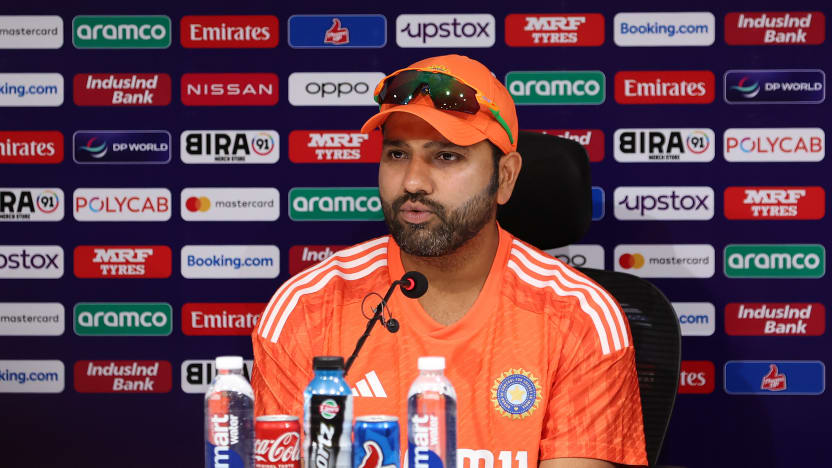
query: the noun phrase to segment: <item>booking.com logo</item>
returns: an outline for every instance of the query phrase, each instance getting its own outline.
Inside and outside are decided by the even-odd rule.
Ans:
[[[619,259],[619,264],[622,268],[627,269],[633,268],[635,269],[639,269],[643,267],[645,263],[645,260],[642,254],[638,253],[633,254],[625,253]]]
[[[211,209],[211,200],[207,197],[203,196],[201,197],[191,197],[187,199],[186,204],[186,208],[191,212],[205,212]]]
[[[737,85],[732,85],[730,89],[740,92],[745,98],[750,99],[756,97],[759,93],[761,88],[758,81],[753,83],[754,84],[746,85],[749,77],[744,76]]]

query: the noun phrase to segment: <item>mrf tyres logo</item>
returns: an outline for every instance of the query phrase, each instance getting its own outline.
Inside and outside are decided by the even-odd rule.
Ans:
[[[131,246],[87,246],[82,245],[76,247],[74,251],[74,275],[79,278],[168,278],[171,273],[171,251],[169,247],[163,245]]]
[[[724,255],[725,261],[724,269],[726,277],[733,278],[822,278],[825,273],[825,248],[819,244],[730,244],[725,247]]]
[[[730,303],[725,306],[725,330],[727,335],[748,336],[820,336],[824,334],[826,313],[824,305],[820,303],[749,303]]]
[[[61,221],[64,216],[64,194],[60,188],[0,188],[0,222],[9,221]]]
[[[813,220],[822,219],[825,213],[825,191],[821,186],[807,187],[753,187],[729,187],[725,189],[724,198],[724,210],[726,219],[769,220],[799,220],[808,219]]]
[[[398,16],[396,20],[396,38],[398,46],[404,48],[433,48],[438,47],[461,48],[491,47],[495,44],[496,32],[496,20],[492,14],[404,14]]]
[[[628,187],[622,186],[616,188],[613,195],[615,218],[621,220],[677,220],[681,221],[700,220],[710,220],[714,214],[714,193],[712,187]]]
[[[94,361],[77,361],[74,365],[74,382],[75,390],[80,393],[166,393],[170,391],[172,378],[171,365],[169,361],[135,360],[98,360]]]
[[[819,69],[808,69],[778,70],[771,69],[767,70],[728,70],[724,76],[724,99],[728,104],[818,104],[825,100],[825,73]]]
[[[290,218],[295,221],[377,221],[383,219],[382,206],[377,187],[372,187],[342,188],[292,188],[289,193]]]
[[[172,328],[172,308],[168,303],[77,303],[74,308],[74,330],[76,335],[83,336],[165,336],[170,335]]]
[[[604,41],[604,16],[596,13],[578,13],[574,14],[510,14],[505,17],[505,40],[507,45],[511,47],[543,47],[566,46],[601,46]]]
[[[730,45],[815,45],[822,44],[825,39],[825,14],[819,11],[803,12],[797,10],[787,12],[733,12],[725,15],[725,42]]]
[[[527,104],[554,105],[601,105],[605,99],[605,74],[600,71],[513,71],[506,74],[505,85],[517,105]]]
[[[114,49],[125,48],[144,48],[155,49],[168,48],[171,43],[171,21],[169,17],[160,15],[150,16],[76,16],[73,20],[73,43],[76,48],[83,49],[110,48]]]
[[[355,131],[337,130],[323,130],[311,131],[295,130],[289,134],[289,159],[295,163],[377,163],[380,159],[382,143],[382,136],[380,131],[375,130],[367,134]]]
[[[688,128],[657,128],[649,129],[625,128],[616,130],[614,137],[614,156],[617,162],[709,162],[714,159],[716,142],[714,130],[705,128],[700,129]]]
[[[380,72],[330,73],[305,73],[297,72],[289,75],[288,83],[289,91],[289,101],[294,106],[378,106],[373,97],[373,92],[377,84],[386,76]]]
[[[187,164],[275,164],[279,158],[279,134],[273,130],[193,130],[182,132],[180,139],[180,153],[182,161]]]

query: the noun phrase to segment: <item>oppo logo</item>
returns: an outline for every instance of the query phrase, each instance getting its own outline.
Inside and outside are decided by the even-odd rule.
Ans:
[[[373,89],[386,76],[380,72],[354,73],[335,73],[292,73],[289,77],[289,100],[292,105],[297,106],[376,106],[373,96]]]

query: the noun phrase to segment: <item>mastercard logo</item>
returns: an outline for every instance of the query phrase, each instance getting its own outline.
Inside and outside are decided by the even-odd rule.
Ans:
[[[638,269],[644,266],[645,261],[643,256],[639,253],[633,254],[625,253],[619,257],[619,264],[622,268],[627,269],[633,268]]]
[[[205,212],[209,210],[211,206],[211,202],[209,198],[202,196],[204,197],[191,197],[187,199],[186,204],[186,208],[191,212]]]

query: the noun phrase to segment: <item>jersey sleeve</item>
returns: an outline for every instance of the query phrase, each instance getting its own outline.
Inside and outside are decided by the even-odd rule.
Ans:
[[[572,320],[558,320],[553,327],[560,337],[558,364],[556,368],[544,418],[540,446],[540,460],[569,457],[600,459],[622,464],[647,465],[639,388],[635,365],[635,355],[628,327],[627,332],[629,345],[617,350],[611,348],[606,355],[600,347],[597,329],[576,305]]]

